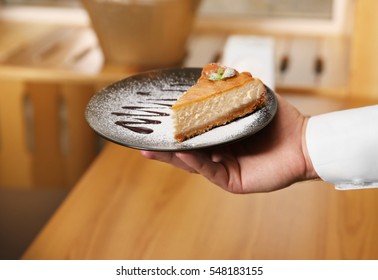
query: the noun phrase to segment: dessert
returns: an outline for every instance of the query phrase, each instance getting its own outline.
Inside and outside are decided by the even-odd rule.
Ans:
[[[172,107],[172,116],[174,127],[174,136],[177,141],[181,142],[192,137],[203,133],[213,128],[227,123],[253,112],[265,105],[266,89],[263,83],[258,79],[253,77],[250,73],[244,72],[240,73],[234,69],[223,66],[217,63],[209,63],[203,69],[201,75],[196,84],[189,88],[176,102]]]

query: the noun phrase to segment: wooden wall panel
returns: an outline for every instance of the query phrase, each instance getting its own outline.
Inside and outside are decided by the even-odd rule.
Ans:
[[[0,185],[12,187],[16,186],[26,188],[32,187],[31,155],[26,141],[27,137],[27,132],[25,124],[24,103],[24,87],[22,82],[16,81],[11,82],[6,80],[0,79]]]
[[[31,104],[33,108],[33,144],[33,182],[35,186],[42,187],[61,187],[65,186],[65,180],[64,176],[65,170],[61,148],[61,125],[59,113],[60,113],[60,98],[59,89],[56,84],[48,83],[28,83],[27,90],[31,100]]]
[[[67,84],[61,86],[62,99],[67,111],[66,127],[67,125],[66,137],[67,145],[64,150],[64,160],[66,168],[66,184],[73,185],[96,156],[97,143],[96,138],[97,136],[87,123],[84,115],[86,106],[89,100],[94,93],[93,85],[89,84]]]
[[[378,8],[378,1],[374,0],[357,0],[355,8],[355,21],[354,30],[352,36],[351,63],[350,75],[349,92],[350,95],[356,97],[366,97],[378,99],[378,19],[377,14]]]
[[[0,80],[0,186],[28,188],[69,188],[74,185],[95,157],[98,151],[98,137],[90,128],[86,122],[84,114],[87,103],[95,91],[96,86],[92,83],[85,83],[61,81],[57,82],[49,81],[24,81],[12,79],[8,81]]]

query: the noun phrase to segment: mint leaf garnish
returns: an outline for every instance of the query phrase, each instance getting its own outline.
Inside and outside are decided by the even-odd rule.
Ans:
[[[222,76],[217,73],[213,72],[208,76],[208,79],[214,81],[221,80]]]
[[[236,75],[236,73],[234,69],[230,68],[226,68],[224,69],[220,67],[221,68],[218,68],[217,72],[213,72],[209,74],[208,79],[214,81],[223,80],[229,78],[230,78]]]

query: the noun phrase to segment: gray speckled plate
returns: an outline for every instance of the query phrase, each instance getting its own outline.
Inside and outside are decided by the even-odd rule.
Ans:
[[[197,81],[201,73],[202,68],[178,68],[149,71],[126,78],[108,86],[100,91],[92,97],[86,108],[85,117],[91,128],[103,137],[118,144],[137,149],[156,151],[179,151],[206,148],[239,140],[249,136],[257,132],[267,125],[273,118],[277,109],[277,100],[272,90],[267,87],[268,94],[267,102],[264,107],[253,113],[230,123],[213,129],[203,134],[180,143],[173,138],[173,126],[170,116],[170,107],[178,97]]]

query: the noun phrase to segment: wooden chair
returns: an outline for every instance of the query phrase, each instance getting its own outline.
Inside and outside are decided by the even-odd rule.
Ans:
[[[1,185],[13,187],[14,186],[29,188],[34,187],[66,187],[72,185],[93,159],[96,153],[96,137],[86,124],[84,118],[84,111],[86,103],[94,91],[91,84],[76,84],[60,82],[44,81],[0,80],[0,120],[1,138],[0,151],[0,179]]]
[[[133,72],[105,64],[95,35],[89,26],[36,23],[17,21],[0,21],[0,151],[0,186],[27,188],[48,187],[69,188],[75,183],[94,158],[99,148],[99,139],[86,123],[84,116],[85,107],[91,96],[102,87],[116,80],[123,78]]]
[[[0,73],[0,186],[28,188],[54,187],[67,188],[72,187],[94,158],[99,148],[99,139],[87,124],[84,115],[86,105],[91,97],[98,89],[117,77],[91,76],[47,70],[35,69],[25,69],[18,67],[2,67]]]

